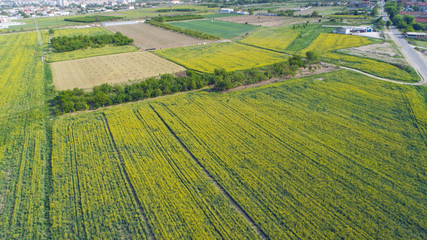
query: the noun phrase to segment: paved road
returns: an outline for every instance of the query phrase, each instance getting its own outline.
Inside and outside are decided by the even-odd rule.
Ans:
[[[404,56],[406,60],[419,74],[421,78],[421,81],[417,83],[414,83],[414,85],[427,85],[427,64],[416,51],[413,47],[411,47],[405,39],[403,35],[393,26],[390,26],[390,30],[385,32],[389,34],[391,38],[396,44]]]

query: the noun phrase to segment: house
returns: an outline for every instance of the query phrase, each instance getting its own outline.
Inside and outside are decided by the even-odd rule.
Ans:
[[[228,13],[229,14],[234,12],[234,9],[222,8],[220,9],[220,13]]]
[[[425,39],[426,37],[426,33],[412,32],[408,32],[404,35],[408,38],[417,39]]]
[[[335,28],[333,31],[333,33],[342,34],[350,34],[352,29],[351,27],[337,27],[339,28]]]
[[[9,17],[8,16],[0,15],[0,23],[10,23],[11,21]]]
[[[174,4],[180,4],[180,1],[178,0],[171,0],[171,2],[169,3]]]

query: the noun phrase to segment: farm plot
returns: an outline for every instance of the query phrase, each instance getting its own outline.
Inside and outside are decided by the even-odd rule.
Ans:
[[[156,51],[156,53],[188,68],[205,72],[212,72],[218,68],[223,68],[229,71],[239,70],[270,65],[274,63],[280,62],[285,60],[285,56],[281,54],[244,45],[236,43],[226,42],[228,43],[218,43],[200,46],[195,46],[162,50]]]
[[[339,71],[331,73],[291,80],[259,88],[224,94],[198,92],[116,107],[102,111],[62,118],[55,124],[53,158],[54,187],[52,197],[61,200],[52,205],[52,230],[54,238],[62,238],[64,232],[72,237],[116,238],[121,236],[120,224],[130,221],[143,230],[146,222],[148,234],[158,239],[256,239],[257,235],[240,214],[223,195],[228,195],[269,239],[305,239],[309,238],[336,239],[392,239],[399,238],[426,239],[424,178],[426,154],[426,130],[425,101],[415,88],[381,81],[348,71]],[[141,209],[134,213],[135,207],[121,208],[127,204],[139,200]],[[135,235],[127,229],[124,236],[145,238],[147,234]],[[102,197],[106,199],[108,210],[100,211]],[[106,222],[99,229],[93,226],[97,221]],[[147,221],[137,223],[145,214]],[[130,194],[129,201],[123,197]],[[63,224],[56,225],[59,218]],[[122,186],[118,192],[116,185]]]
[[[61,119],[54,125],[53,141],[55,146],[52,161],[53,185],[51,217],[53,238],[90,239],[118,239],[125,235],[131,239],[146,239],[151,235],[158,239],[258,239],[257,234],[194,162],[189,154],[185,151],[156,114],[148,105],[138,109],[127,106],[113,111]]]
[[[112,34],[111,32],[106,29],[102,27],[90,27],[80,28],[74,27],[76,28],[59,29],[54,31],[54,37],[63,37],[61,36],[71,37],[80,35],[91,36],[103,35],[108,34]]]
[[[52,53],[48,54],[46,57],[46,61],[51,63],[53,62],[57,62],[71,60],[100,56],[116,54],[132,52],[138,51],[138,48],[137,48],[133,46],[125,45],[127,46],[107,46],[100,48],[94,48],[82,49],[68,52]]]
[[[343,53],[351,55],[363,57],[370,58],[378,60],[395,64],[399,64],[408,65],[400,52],[393,48],[392,44],[386,42],[381,44],[374,44],[358,47],[338,50],[337,53]]]
[[[45,75],[46,65],[41,61],[42,51],[35,31],[28,33],[5,35],[0,36],[0,57],[1,61],[0,68],[0,239],[42,239],[46,237],[48,231],[47,226],[46,212],[45,179],[47,151],[47,138],[45,130],[45,88],[49,83],[45,83]],[[47,32],[43,32],[42,38],[47,40]]]
[[[190,21],[172,22],[168,24],[179,27],[198,31],[228,39],[234,38],[251,32],[257,29],[258,27],[252,25],[229,22],[217,20],[192,20]]]
[[[284,51],[287,47],[289,45],[299,36],[300,32],[295,30],[293,30],[288,27],[283,27],[281,28],[264,28],[257,31],[251,34],[247,37],[239,41],[240,42],[251,45],[278,51]]]
[[[318,22],[318,19],[308,18],[302,18],[274,16],[269,16],[247,15],[237,15],[235,16],[225,17],[221,17],[221,19],[219,20],[225,21],[243,24],[248,24],[257,26],[270,27],[276,27],[295,24],[302,23],[306,23],[307,21],[312,22]]]
[[[319,76],[285,82],[281,84],[233,94],[211,96],[207,94],[184,96],[147,103],[154,109],[188,149],[254,220],[270,239],[340,238],[359,239],[371,238],[392,239],[401,236],[418,239],[425,239],[425,218],[423,180],[417,177],[425,171],[424,163],[427,150],[425,144],[425,117],[422,100],[413,88],[386,83],[348,72],[341,71],[320,76],[323,80],[317,80]],[[414,124],[414,117],[420,122]]]
[[[334,52],[334,50],[362,46],[371,43],[374,41],[364,37],[338,34],[321,33],[308,47],[300,52],[303,54],[311,50],[319,52],[322,60],[342,65],[360,70],[381,77],[407,82],[415,82],[419,81],[419,77],[415,71],[408,71],[400,68],[388,63],[367,58],[348,55]]]
[[[213,41],[197,39],[181,34],[171,31],[165,30],[159,27],[157,27],[147,24],[139,23],[141,24],[123,25],[115,26],[111,26],[105,27],[109,30],[113,32],[120,32],[130,38],[134,39],[134,45],[135,45],[143,49],[161,49],[186,46],[197,45],[214,42]]]
[[[105,56],[76,60],[52,63],[53,80],[57,90],[63,90],[77,88],[88,88],[105,83],[117,83],[126,82],[132,80],[139,80],[168,73],[177,73],[185,70],[184,68],[148,52],[137,52],[133,53],[129,53]]]

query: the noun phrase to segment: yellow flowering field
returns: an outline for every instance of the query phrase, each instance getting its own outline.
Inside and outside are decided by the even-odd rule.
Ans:
[[[274,63],[280,62],[286,59],[285,55],[278,53],[265,50],[236,43],[228,42],[223,43],[219,43],[186,47],[161,50],[156,51],[157,54],[181,65],[187,68],[205,72],[212,72],[217,68],[223,68],[229,71],[239,70],[270,65]]]

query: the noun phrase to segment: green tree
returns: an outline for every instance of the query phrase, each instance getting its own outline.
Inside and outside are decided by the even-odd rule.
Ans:
[[[311,63],[317,63],[319,60],[319,55],[314,51],[309,51],[307,52],[306,53],[306,57],[308,62]]]

